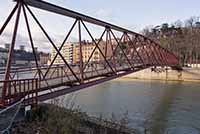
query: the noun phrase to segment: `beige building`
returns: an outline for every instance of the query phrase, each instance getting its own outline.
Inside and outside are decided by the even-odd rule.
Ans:
[[[65,60],[70,64],[74,63],[73,62],[73,48],[74,44],[72,43],[68,43],[66,44],[62,47],[61,51],[60,51]],[[54,64],[64,64],[64,62],[60,56],[58,55],[55,61],[54,60]],[[58,52],[54,49],[53,48],[51,55],[51,61],[52,61],[57,53]],[[58,50],[60,46],[57,46]]]
[[[98,48],[95,49],[96,45],[94,43],[90,42],[83,41],[81,44],[82,44],[82,52],[83,62],[86,63],[89,59],[94,49],[96,50],[95,51],[90,60],[90,62],[95,62],[104,61],[104,59],[101,53]],[[106,51],[106,43],[103,41],[98,45],[104,55],[106,55],[107,59],[112,56],[112,50],[110,45],[107,46],[107,54]],[[76,44],[74,47],[73,59],[73,63],[75,64],[79,63],[80,59],[80,48],[79,44]]]
[[[64,45],[61,51],[61,53],[66,60],[69,64],[79,64],[80,62],[80,46],[78,42],[76,43],[68,43]],[[93,43],[88,41],[82,41],[81,46],[82,44],[82,54],[83,62],[85,63],[89,60],[90,56],[95,48],[97,46]],[[90,60],[90,62],[95,62],[104,61],[104,59],[102,55],[99,50],[99,49],[96,48],[96,49]],[[106,51],[106,49],[105,51],[106,46],[104,41],[102,41],[101,43],[100,41],[99,47],[105,56]],[[108,45],[107,50],[107,58],[111,57],[112,53],[112,49],[110,45]],[[55,61],[54,63],[57,64],[64,64],[64,63],[60,56],[58,56]],[[51,56],[51,61],[52,61],[56,54],[56,52],[57,51],[53,50]]]
[[[82,41],[84,42],[80,43],[82,44],[82,55],[83,61],[84,63],[88,61],[89,58],[92,53],[92,52],[95,48],[95,45],[93,43],[89,42]],[[76,64],[78,64],[80,61],[80,45],[78,44],[77,43],[74,47],[73,59],[73,63]],[[99,52],[97,49],[94,53],[95,55],[91,57],[91,60],[89,61],[98,61],[100,60],[99,56]]]
[[[40,52],[39,57],[40,55],[40,64],[43,65],[48,64],[48,63],[50,59],[51,58],[49,53],[46,53]]]

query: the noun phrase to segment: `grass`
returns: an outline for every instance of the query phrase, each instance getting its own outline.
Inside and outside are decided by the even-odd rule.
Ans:
[[[72,98],[71,98],[64,102],[63,103],[64,99],[59,100],[57,99],[51,101],[51,104],[42,104],[38,106],[33,108],[32,110],[27,113],[26,118],[25,120],[14,124],[13,128],[12,129],[12,134],[67,134],[135,134],[139,133],[135,130],[129,128],[128,125],[129,125],[128,112],[124,114],[122,118],[118,121],[113,113],[111,118],[109,119],[103,119],[101,116],[97,118],[98,117],[92,117],[88,116],[88,114],[84,112],[82,112],[80,108],[75,106],[74,102]]]

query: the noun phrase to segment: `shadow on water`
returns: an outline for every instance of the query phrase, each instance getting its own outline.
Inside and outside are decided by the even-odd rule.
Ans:
[[[162,96],[158,105],[155,109],[153,114],[151,118],[149,119],[151,123],[150,128],[150,132],[153,134],[160,134],[166,131],[167,121],[169,113],[174,101],[180,92],[181,92],[179,88],[176,87],[180,85],[174,84],[169,84],[169,85],[165,87],[163,96]]]
[[[185,117],[184,116],[182,113],[184,112],[183,109],[185,109],[185,103],[187,103],[187,101],[185,101],[186,97],[183,101],[184,96],[190,98],[191,96],[190,95],[186,96],[183,95],[185,85],[182,83],[181,82],[176,84],[167,82],[165,87],[163,96],[161,98],[159,103],[156,108],[155,108],[149,123],[150,125],[148,126],[151,134],[200,134],[200,129],[194,126],[193,126],[191,122],[189,124],[185,124],[183,121]],[[189,116],[191,117],[193,113],[192,113],[191,109],[188,109]],[[177,110],[177,107],[179,107],[179,105],[184,105],[183,108],[181,108]],[[186,94],[189,94],[188,90],[190,90],[190,88],[188,88]],[[179,104],[178,102],[183,100],[182,104]],[[178,114],[181,118],[180,119],[176,119],[178,118]]]

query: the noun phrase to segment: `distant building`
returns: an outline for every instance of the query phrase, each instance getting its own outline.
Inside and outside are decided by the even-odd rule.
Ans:
[[[33,53],[31,52],[29,52],[25,50],[25,46],[24,45],[20,45],[19,49],[15,49],[13,54],[12,63],[14,65],[33,65],[37,64],[35,62],[35,57]],[[5,44],[5,48],[0,48],[0,66],[5,66],[8,58],[8,55],[10,44]],[[36,57],[38,61],[38,63],[42,65],[47,64],[50,59],[50,54],[41,52],[38,52],[37,48],[35,48],[36,56]]]
[[[80,44],[82,44],[82,56],[83,62],[87,62],[94,48],[95,48],[95,44],[92,43],[87,41],[88,42],[84,41]],[[74,58],[73,63],[74,64],[79,64],[80,62],[80,46],[78,42],[74,47],[73,60]],[[95,61],[99,60],[99,54],[97,49],[94,53],[96,55],[90,58],[92,59],[89,61],[93,61],[97,60]]]
[[[40,64],[43,65],[49,64],[47,63],[49,62],[51,57],[49,53],[45,53],[41,52],[39,54],[40,59],[39,57],[40,61]]]
[[[12,59],[14,63],[14,64],[19,65],[35,65],[35,58],[33,53],[31,52],[23,51],[19,50],[15,50],[14,52],[13,59]],[[40,60],[39,54],[36,55],[38,60]]]
[[[70,64],[74,63],[73,62],[73,45],[75,44],[71,43],[69,43],[65,44],[62,48],[61,51],[60,51],[65,60]],[[54,62],[54,64],[64,64],[64,62],[62,58],[60,56],[59,54]],[[51,55],[51,62],[53,60],[57,53],[58,52],[54,49],[53,48]],[[61,46],[57,46],[59,50],[59,48]]]
[[[25,46],[24,45],[20,45],[20,49],[18,50],[22,51],[25,51]]]
[[[4,48],[0,48],[0,66],[4,66],[6,64],[8,55],[8,50]]]
[[[37,53],[38,52],[38,48],[36,47],[34,47],[34,51]]]
[[[5,49],[8,50],[9,50],[10,46],[10,44],[8,43],[5,44]]]
[[[84,41],[81,43],[82,47],[82,58],[84,63],[86,63],[89,59],[94,49],[96,50],[94,52],[90,60],[90,62],[96,62],[103,61],[104,59],[98,48],[95,49],[96,45],[95,44],[95,43],[87,41],[88,42]],[[74,64],[76,64],[80,62],[80,55],[79,57],[80,51],[79,53],[80,49],[79,51],[80,47],[79,44],[77,44],[74,49],[75,54],[74,52],[73,56],[74,54]],[[105,55],[105,42],[103,41],[98,44],[100,45],[98,45],[104,55]],[[111,56],[111,47],[108,46],[107,51],[107,56]]]

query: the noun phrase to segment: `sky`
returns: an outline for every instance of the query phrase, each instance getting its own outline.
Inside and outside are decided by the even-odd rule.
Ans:
[[[56,4],[63,7],[85,14],[126,28],[136,32],[140,32],[144,28],[151,25],[156,26],[166,22],[170,24],[178,20],[184,21],[192,16],[200,16],[200,10],[199,6],[200,4],[200,0],[148,0],[87,0],[45,0],[45,1]],[[60,44],[65,36],[70,27],[73,23],[72,19],[60,16],[50,13],[36,9],[32,8],[33,11],[39,19],[41,23],[50,34],[50,35],[56,44]],[[36,41],[35,45],[39,47],[45,51],[49,50],[49,44],[44,36],[33,20],[30,19],[30,23],[33,36]],[[0,0],[0,28],[13,7],[15,3],[10,0]],[[21,17],[20,23],[20,27],[18,32],[17,45],[21,44],[28,45],[28,37],[26,33],[26,29],[23,17]],[[4,43],[9,43],[12,32],[14,22],[14,18],[8,26],[5,31],[0,37],[0,46],[3,46]],[[101,35],[102,28],[97,28],[93,27],[94,30],[91,30],[97,38]],[[70,38],[71,40],[76,41],[77,32],[73,32]],[[84,38],[87,39],[86,35]],[[29,14],[29,18],[31,18]]]

